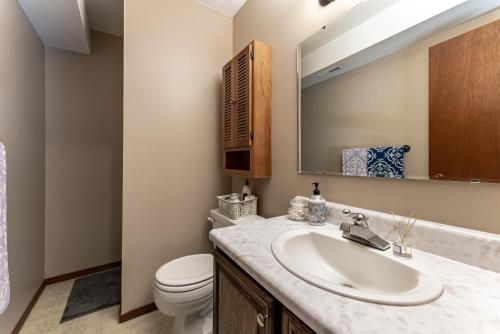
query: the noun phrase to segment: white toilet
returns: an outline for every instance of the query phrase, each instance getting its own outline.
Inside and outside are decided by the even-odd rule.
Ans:
[[[213,254],[195,254],[173,260],[160,267],[156,273],[153,291],[155,303],[161,313],[175,318],[170,334],[212,334],[212,328],[213,269]],[[212,228],[220,228],[251,221],[259,220],[264,218],[254,215],[235,220],[229,218],[220,213],[218,209],[213,209],[208,219],[212,224]]]

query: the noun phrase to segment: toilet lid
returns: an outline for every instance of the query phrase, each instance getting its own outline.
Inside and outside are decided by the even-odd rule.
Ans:
[[[212,254],[197,254],[179,258],[171,261],[160,267],[156,273],[156,281],[162,285],[167,286],[182,286],[191,285],[211,279],[213,276],[213,258]]]

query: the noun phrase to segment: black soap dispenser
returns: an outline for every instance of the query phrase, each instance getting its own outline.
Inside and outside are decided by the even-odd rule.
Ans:
[[[321,196],[319,188],[319,182],[315,182],[311,184],[315,185],[314,186],[313,194],[309,200],[309,213],[308,218],[309,224],[317,226],[325,225],[326,223],[327,210],[326,209],[326,203],[325,199]]]

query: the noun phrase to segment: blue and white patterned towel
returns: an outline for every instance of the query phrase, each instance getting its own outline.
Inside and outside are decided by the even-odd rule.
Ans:
[[[7,229],[6,208],[7,204],[6,193],[6,154],[4,145],[0,142],[0,315],[4,312],[8,305],[10,300],[10,287],[8,267],[7,238]]]
[[[398,178],[404,178],[404,153],[403,148],[394,146],[395,147],[388,147],[372,148],[368,149],[368,176],[371,177]]]
[[[367,167],[368,149],[364,148],[352,148],[348,149],[344,149],[342,152],[342,161],[343,175],[352,176],[367,176]]]

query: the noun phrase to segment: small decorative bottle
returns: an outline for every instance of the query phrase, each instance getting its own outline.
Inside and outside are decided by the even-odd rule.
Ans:
[[[250,186],[249,180],[247,179],[242,189],[242,194],[246,194],[247,196],[251,196],[252,194],[252,192]]]
[[[327,210],[326,209],[326,203],[325,199],[321,197],[319,187],[319,183],[316,182],[312,184],[316,187],[314,188],[313,194],[309,200],[309,213],[308,218],[309,224],[317,226],[325,225],[326,223]]]

